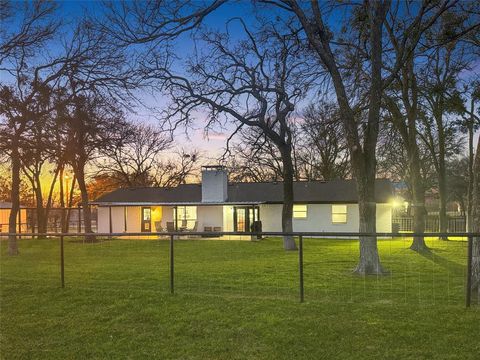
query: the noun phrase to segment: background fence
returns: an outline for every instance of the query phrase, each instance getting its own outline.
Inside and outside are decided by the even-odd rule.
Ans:
[[[426,234],[430,252],[418,253],[408,249],[411,239],[405,235],[391,234],[376,234],[387,238],[378,240],[380,258],[387,273],[381,276],[359,276],[352,274],[358,259],[358,233],[294,233],[299,251],[283,251],[281,233],[263,233],[268,238],[258,241],[234,241],[238,233],[221,233],[227,240],[204,240],[205,233],[154,233],[147,239],[144,234],[97,234],[94,241],[86,241],[86,234],[47,234],[45,238],[32,240],[25,234],[19,236],[20,256],[6,257],[6,241],[2,241],[1,248],[2,257],[1,270],[2,281],[19,283],[23,286],[48,287],[61,285],[71,288],[126,292],[144,291],[167,292],[207,296],[276,298],[282,300],[336,302],[357,302],[432,305],[439,304],[456,305],[469,304],[471,293],[468,267],[471,262],[471,241],[446,241],[437,239],[440,234]]]
[[[462,232],[466,232],[466,216],[448,216],[447,231],[453,233]],[[405,232],[413,232],[413,216],[396,216],[392,218],[392,223],[394,227],[397,226],[398,231]],[[439,229],[439,215],[427,215],[425,222],[425,232],[437,232]]]
[[[62,231],[62,219],[65,219],[67,232],[74,234],[83,233],[85,232],[85,226],[83,212],[83,208],[79,206],[78,207],[52,208],[49,209],[46,217],[46,229],[48,233],[58,233]],[[25,233],[38,233],[38,224],[37,209],[32,207],[22,207],[17,222],[17,231]],[[10,210],[9,208],[2,208],[0,211],[0,233],[8,233],[9,226],[8,221]],[[97,208],[93,206],[90,208],[91,212],[91,224],[93,233],[97,231]]]

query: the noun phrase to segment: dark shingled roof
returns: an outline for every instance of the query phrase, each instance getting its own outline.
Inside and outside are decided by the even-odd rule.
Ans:
[[[106,203],[201,203],[201,184],[184,184],[173,188],[159,188],[151,187],[118,189],[97,199],[93,204]],[[355,180],[335,180],[326,182],[318,181],[294,182],[294,194],[295,202],[302,203],[354,203],[358,202]],[[228,183],[228,203],[283,203],[283,182],[266,182],[264,183]],[[388,203],[393,195],[392,186],[390,180],[376,180],[375,196],[378,203]]]

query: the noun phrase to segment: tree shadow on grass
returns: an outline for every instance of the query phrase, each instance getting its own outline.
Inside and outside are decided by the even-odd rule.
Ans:
[[[459,273],[463,273],[465,270],[465,265],[455,262],[437,254],[435,254],[439,252],[437,249],[431,249],[431,251],[422,252],[418,252],[418,254],[425,258],[442,267],[450,270],[453,272]]]

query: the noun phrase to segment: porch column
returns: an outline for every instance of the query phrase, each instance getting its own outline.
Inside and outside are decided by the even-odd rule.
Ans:
[[[124,206],[124,232],[127,232],[127,208],[128,207]]]
[[[175,231],[178,231],[178,211],[177,206],[174,206],[174,227]]]
[[[111,235],[113,231],[112,230],[112,208],[113,207],[109,206],[109,232]]]

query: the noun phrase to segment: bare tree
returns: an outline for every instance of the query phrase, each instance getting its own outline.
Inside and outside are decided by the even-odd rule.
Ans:
[[[480,137],[477,143],[477,145],[474,166],[473,201],[472,212],[472,224],[471,231],[475,233],[480,233]],[[477,293],[477,300],[480,304],[480,237],[476,237],[473,239],[472,280],[472,289],[474,293]]]
[[[425,45],[432,47],[433,51],[428,55],[426,64],[419,73],[419,88],[421,95],[420,99],[425,114],[424,119],[427,132],[426,138],[438,175],[438,189],[440,202],[439,207],[439,232],[447,232],[448,222],[446,209],[448,200],[446,166],[448,156],[447,143],[448,131],[457,131],[455,121],[456,117],[464,113],[465,109],[459,85],[461,72],[468,69],[475,63],[477,55],[471,51],[471,45],[461,37],[454,36],[459,29],[469,28],[469,19],[460,14],[449,11],[444,14],[431,30],[426,35]],[[437,139],[436,144],[431,140]]]
[[[183,33],[197,29],[205,17],[227,2],[227,0],[214,0],[210,1],[200,0],[186,0],[182,1],[153,1],[137,3],[133,2],[104,1],[104,15],[106,21],[102,18],[96,23],[100,30],[108,35],[118,44],[123,47],[128,47],[129,45],[148,44],[153,48],[158,47],[163,47],[165,42],[176,38]]]
[[[396,81],[392,87],[400,90],[387,92],[385,96],[386,107],[390,114],[390,119],[400,135],[405,149],[408,160],[408,179],[411,186],[411,192],[412,196],[411,207],[413,210],[413,232],[417,234],[423,234],[425,229],[425,221],[427,213],[425,206],[425,190],[421,172],[421,167],[420,152],[418,144],[417,125],[419,119],[418,112],[418,90],[415,72],[414,58],[412,55],[403,65],[401,70],[396,77]],[[409,249],[420,252],[428,250],[423,236],[415,236]]]
[[[36,216],[39,234],[47,232],[47,220],[49,211],[53,203],[54,190],[61,168],[61,163],[55,163],[55,159],[51,156],[52,152],[50,150],[51,130],[50,126],[52,122],[51,113],[40,118],[36,118],[31,127],[26,137],[27,140],[21,150],[21,162],[23,172],[30,183],[36,199]],[[46,188],[47,180],[41,176],[45,174],[47,168],[53,166],[52,179]],[[44,189],[48,190],[46,199],[44,199]],[[54,96],[48,96],[49,100]]]
[[[295,103],[305,96],[313,77],[313,69],[303,55],[304,50],[294,35],[283,34],[273,27],[254,33],[248,30],[241,19],[240,23],[245,35],[245,39],[233,44],[229,34],[209,33],[202,38],[210,52],[204,56],[196,57],[191,60],[188,70],[189,77],[176,75],[163,67],[156,75],[172,96],[174,103],[168,116],[169,120],[177,118],[172,127],[182,123],[188,126],[194,112],[200,109],[208,112],[207,128],[218,126],[223,116],[225,120],[234,123],[236,128],[232,136],[246,126],[255,127],[276,146],[282,159],[284,200],[282,215],[282,231],[292,233],[293,195],[293,186],[294,172],[292,156],[292,134],[289,117],[295,108]],[[285,236],[284,241],[284,249],[296,249],[293,237]]]
[[[357,182],[357,188],[359,203],[360,232],[369,233],[374,233],[376,229],[376,210],[374,193],[376,168],[375,153],[378,132],[383,82],[381,74],[382,70],[383,36],[383,27],[389,3],[383,1],[367,2],[358,8],[366,19],[363,25],[362,36],[369,47],[369,52],[365,59],[370,65],[369,78],[367,119],[363,128],[364,140],[362,145],[360,130],[357,123],[358,115],[349,100],[347,85],[340,69],[338,55],[332,49],[333,35],[328,28],[325,21],[325,15],[317,1],[312,1],[309,7],[303,6],[293,1],[273,1],[274,4],[295,15],[307,37],[308,42],[322,64],[328,72],[336,92],[340,118],[343,124],[350,154],[353,175]],[[360,261],[355,271],[360,274],[380,274],[384,272],[378,255],[376,237],[368,236],[361,236],[360,241]],[[368,26],[369,30],[368,34],[363,31]]]
[[[458,157],[447,162],[447,184],[448,202],[455,202],[459,205],[459,209],[462,214],[466,216],[468,209],[469,174],[469,161],[468,157]],[[467,221],[467,231],[468,229],[468,219]]]
[[[187,182],[197,180],[200,172],[201,160],[201,155],[199,151],[195,149],[187,150],[182,148],[175,151],[172,158],[158,162],[153,169],[152,178],[153,176],[154,186],[169,187],[174,187],[182,184],[186,184]]]
[[[413,203],[413,187],[410,180],[410,163],[406,147],[398,130],[392,123],[387,114],[386,120],[381,129],[379,137],[378,152],[378,172],[379,176],[399,182],[405,185],[406,189],[401,194],[410,204]],[[431,191],[436,186],[437,180],[436,172],[429,151],[423,142],[419,141],[417,145],[419,154],[419,164],[422,186],[426,192]],[[413,209],[410,205],[406,210],[411,214]]]
[[[308,180],[322,180],[345,179],[349,174],[349,160],[348,151],[341,122],[339,120],[338,108],[333,104],[324,101],[320,101],[316,104],[310,104],[303,113],[303,122],[300,123],[300,128],[297,135],[298,143],[295,150],[300,174],[300,176]]]
[[[52,38],[60,25],[59,19],[54,16],[58,7],[58,4],[44,0],[37,0],[30,2],[20,2],[8,0],[3,0],[0,4],[0,21],[2,25],[0,28],[0,64],[13,58],[30,57],[41,48],[45,41]]]
[[[283,174],[282,159],[277,146],[273,143],[264,135],[262,131],[252,127],[240,130],[237,136],[238,140],[228,148],[228,167],[230,170],[230,178],[236,182],[254,182],[283,181]],[[294,178],[297,179],[298,174],[295,170]]]
[[[119,130],[118,141],[103,149],[100,149],[102,156],[96,163],[99,173],[107,174],[112,177],[119,186],[127,187],[144,186],[149,186],[153,184],[155,180],[153,174],[154,169],[159,166],[160,160],[159,155],[171,146],[172,141],[171,137],[161,130],[149,125],[137,124],[139,125],[128,125]]]
[[[422,35],[451,4],[448,0],[439,4],[426,1],[419,4],[404,3],[402,10],[399,6],[392,6],[391,1],[376,1],[337,5],[342,7],[341,12],[328,2],[320,4],[318,0],[311,0],[309,7],[294,0],[265,0],[264,3],[272,4],[297,18],[311,48],[322,65],[327,70],[336,94],[340,117],[345,133],[349,150],[352,173],[357,182],[359,205],[360,233],[374,233],[376,228],[375,182],[376,168],[376,152],[383,90],[392,80],[403,64],[411,55],[411,51],[416,48]],[[383,274],[383,270],[378,254],[376,237],[363,235],[360,239],[360,260],[355,272],[359,274]],[[400,57],[391,52],[389,56],[395,61],[389,67],[384,60],[384,46],[389,41],[384,35],[385,24],[393,22],[401,10],[408,20],[401,29],[404,35],[398,44]],[[327,19],[329,6],[343,19],[343,29],[350,29],[351,37],[345,31],[336,33],[329,29]],[[344,10],[346,6],[350,7],[348,11]]]
[[[474,171],[474,132],[480,128],[480,117],[475,112],[475,104],[480,101],[480,83],[478,80],[474,80],[466,86],[464,96],[469,96],[469,106],[467,105],[465,109],[465,112],[462,117],[458,122],[460,130],[467,133],[468,141],[468,175],[467,206],[467,231],[471,231],[472,221],[472,215]]]
[[[120,131],[126,124],[122,113],[119,109],[118,104],[112,100],[108,101],[104,97],[98,96],[94,93],[78,93],[74,82],[70,83],[73,95],[71,100],[62,110],[59,120],[64,124],[60,129],[64,134],[64,146],[65,160],[72,167],[81,195],[81,203],[83,208],[84,224],[86,233],[91,233],[91,217],[85,169],[87,164],[97,157],[102,149],[108,148],[119,141]]]
[[[16,233],[16,221],[20,206],[20,176],[21,170],[20,149],[24,140],[24,136],[35,118],[43,116],[46,110],[39,113],[35,105],[37,99],[43,97],[50,84],[60,77],[59,63],[50,62],[39,65],[33,65],[34,52],[42,49],[51,38],[58,28],[59,24],[53,16],[56,8],[54,4],[43,1],[36,1],[32,3],[18,4],[8,2],[2,4],[0,16],[3,24],[11,21],[15,24],[8,28],[2,25],[0,49],[0,70],[8,74],[14,79],[12,86],[2,85],[0,97],[1,118],[0,133],[2,150],[9,154],[12,178],[11,195],[12,206],[9,219],[9,233]],[[15,236],[9,236],[8,251],[9,255],[18,255],[18,248]],[[13,20],[13,15],[21,15],[21,21],[17,23]],[[50,72],[49,76],[44,74]]]

